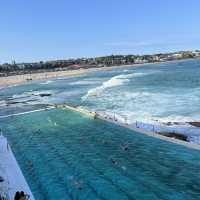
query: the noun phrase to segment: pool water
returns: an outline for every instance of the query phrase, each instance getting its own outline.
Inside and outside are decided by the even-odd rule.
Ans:
[[[95,120],[75,112],[56,109],[2,119],[0,119],[0,127],[4,130],[4,134],[7,136],[16,157],[32,191],[36,200],[56,200],[81,199],[93,200],[97,199],[116,200],[136,199],[143,200],[147,199],[156,200],[170,200],[199,199],[200,193],[200,152],[194,150],[137,133],[112,124],[107,123],[99,120]]]

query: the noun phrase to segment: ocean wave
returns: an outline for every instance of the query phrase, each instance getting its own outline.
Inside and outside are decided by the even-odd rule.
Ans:
[[[85,94],[82,98],[83,101],[87,99],[88,97],[92,96],[96,96],[103,92],[105,89],[113,87],[120,86],[130,81],[129,79],[135,77],[143,76],[145,74],[143,73],[133,73],[131,74],[124,74],[115,76],[108,80],[104,82],[103,83],[102,85],[95,88],[89,90],[86,95]]]
[[[199,121],[200,119],[200,117],[194,116],[188,116],[174,115],[170,115],[172,116],[164,117],[154,117],[153,120],[156,120],[162,123],[166,123],[170,122],[174,123],[178,122],[176,123],[183,123],[195,121]]]
[[[8,105],[7,104],[5,100],[0,100],[0,107],[4,107]]]
[[[95,84],[100,82],[98,81],[93,81],[85,80],[81,80],[83,81],[78,81],[69,83],[69,85],[90,85]]]
[[[50,98],[54,93],[53,91],[49,90],[45,90],[41,91],[29,91],[19,94],[12,95],[6,102],[7,105],[17,107],[15,106],[20,107],[26,105],[31,105],[44,104],[48,104],[51,98]]]
[[[49,80],[48,81],[40,83],[42,85],[47,85],[54,82],[55,81]]]
[[[119,115],[125,118],[130,123],[134,123],[135,121],[139,121],[152,124],[161,124],[171,122],[175,122],[182,123],[180,122],[200,121],[199,112],[187,113],[187,110],[182,109],[184,102],[176,100],[176,102],[170,101],[176,97],[163,93],[158,94],[153,92],[125,92],[118,94],[116,90],[112,92],[102,94],[101,98],[91,99],[87,102],[96,101],[94,110],[101,111],[111,113],[115,113],[115,115]],[[180,113],[175,113],[177,109]]]
[[[21,94],[17,94],[11,95],[13,96],[9,99],[15,99],[22,98],[26,97],[31,96],[31,93],[27,92],[25,92]]]
[[[144,110],[132,110],[127,108],[129,107],[124,108],[123,106],[123,108],[107,109],[99,111],[98,112],[105,116],[109,116],[116,119],[119,121],[124,123],[125,122],[129,124],[134,124],[136,121],[141,123],[149,125],[152,127],[152,125],[160,126],[164,126],[168,127],[168,123],[175,128],[179,127],[186,128],[190,127],[192,126],[187,123],[189,122],[196,121],[200,121],[200,117],[197,114],[189,116],[179,115],[171,115],[166,117],[162,116],[155,116],[154,113]]]
[[[38,90],[34,91],[30,91],[19,94],[16,94],[11,97],[14,98],[21,98],[29,96],[38,96],[42,94],[51,94],[54,92],[51,90],[44,90],[36,91]]]

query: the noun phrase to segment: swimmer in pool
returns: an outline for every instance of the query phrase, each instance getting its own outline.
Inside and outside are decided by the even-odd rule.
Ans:
[[[79,181],[74,181],[74,184],[77,189],[82,190],[83,188],[83,183]]]
[[[27,164],[31,167],[33,167],[33,163],[31,161],[27,161]]]
[[[109,140],[104,140],[104,138],[101,142],[103,143],[101,144],[110,144],[112,142]]]
[[[121,145],[121,149],[124,151],[127,151],[129,148],[129,144],[123,144],[125,145]]]
[[[36,133],[40,133],[42,131],[39,129],[34,132]]]
[[[116,160],[114,158],[110,158],[111,162],[115,165],[117,165],[118,164]]]

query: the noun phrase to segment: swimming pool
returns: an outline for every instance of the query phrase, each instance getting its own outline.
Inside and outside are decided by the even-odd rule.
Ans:
[[[12,117],[0,120],[0,127],[2,128],[10,143],[22,170],[31,188],[34,195],[37,200],[42,200],[46,199],[50,200],[85,199],[89,200],[100,199],[118,200],[131,199],[156,199],[171,199],[176,200],[191,199],[189,200],[198,199],[200,194],[200,152],[164,141],[146,136],[103,121],[92,119],[75,112],[57,109],[47,111],[38,112],[25,115]]]

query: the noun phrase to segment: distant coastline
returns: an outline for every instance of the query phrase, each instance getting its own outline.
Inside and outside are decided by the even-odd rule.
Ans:
[[[130,66],[137,67],[145,65],[146,64],[137,64],[133,65],[129,65],[115,66],[110,67],[92,68],[84,69],[70,70],[58,71],[48,72],[32,73],[20,75],[16,75],[3,77],[0,77],[0,89],[2,89],[8,87],[15,86],[32,82],[32,81],[43,80],[47,80],[53,78],[59,78],[73,76],[79,76],[87,73],[92,72],[103,70],[110,70],[121,67],[126,67]]]
[[[173,60],[167,61],[153,62],[137,64],[128,64],[111,66],[107,66],[86,68],[74,69],[68,70],[52,71],[36,72],[38,71],[27,73],[28,74],[13,75],[0,77],[0,89],[4,89],[5,88],[19,85],[29,83],[33,81],[45,80],[53,78],[65,77],[74,76],[79,76],[88,73],[97,71],[101,71],[112,70],[117,68],[128,67],[141,67],[146,65],[159,64],[165,63],[180,62],[186,60],[195,60],[200,58],[198,57],[194,58],[192,58]]]
[[[132,65],[139,64],[154,63],[172,61],[188,59],[196,58],[200,58],[200,50],[193,51],[183,51],[167,53],[163,53],[148,55],[113,55],[100,57],[84,58],[70,59],[46,61],[32,62],[27,62],[29,63],[23,62],[19,63],[14,60],[10,63],[0,64],[0,77],[3,77],[15,75],[31,74],[35,73],[65,71],[75,70],[82,69],[89,69],[94,68],[111,67],[115,66]]]

